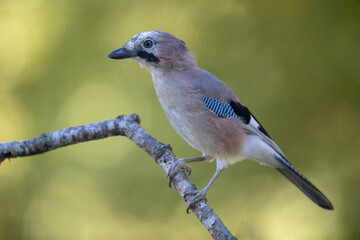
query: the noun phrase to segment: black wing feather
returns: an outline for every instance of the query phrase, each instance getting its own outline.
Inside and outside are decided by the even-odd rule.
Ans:
[[[251,119],[251,114],[247,107],[243,105],[238,102],[237,102],[230,100],[230,103],[229,103],[232,108],[237,116],[239,116],[245,124],[249,124],[249,123]]]
[[[231,106],[236,114],[242,119],[245,124],[249,124],[252,117],[257,122],[259,126],[258,127],[259,131],[260,131],[265,135],[270,138],[271,138],[268,133],[255,117],[248,109],[247,107],[238,102],[235,102],[231,100],[230,103]]]

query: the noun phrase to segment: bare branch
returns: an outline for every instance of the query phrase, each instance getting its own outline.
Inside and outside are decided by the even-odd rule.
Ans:
[[[47,152],[58,148],[82,142],[100,139],[115,136],[125,136],[129,138],[152,157],[163,169],[167,173],[171,165],[176,159],[169,145],[166,145],[158,141],[147,132],[139,125],[140,120],[137,114],[125,115],[120,116],[115,119],[92,124],[73,127],[41,135],[35,138],[30,140],[0,143],[0,163],[7,158],[12,158],[35,155]],[[192,210],[197,217],[209,232],[214,239],[236,239],[230,232],[208,204],[203,200],[196,204]],[[174,176],[173,183],[174,187],[179,193],[186,203],[192,199],[193,195],[186,196],[186,193],[196,191],[197,189],[183,169]]]

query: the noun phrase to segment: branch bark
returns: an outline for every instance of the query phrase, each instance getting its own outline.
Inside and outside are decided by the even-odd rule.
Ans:
[[[133,114],[131,115],[122,115],[112,120],[69,128],[41,135],[33,139],[22,141],[0,143],[0,163],[6,159],[28,156],[44,153],[58,148],[82,142],[100,139],[115,136],[126,136],[152,157],[163,169],[167,173],[171,165],[176,159],[169,145],[165,145],[157,140],[141,127],[138,115]],[[203,199],[195,205],[192,211],[206,228],[214,239],[218,240],[229,239],[234,240],[236,239],[230,232],[213,210]],[[174,187],[186,203],[192,199],[193,195],[186,196],[186,193],[195,191],[197,189],[183,169],[174,176],[173,183]]]

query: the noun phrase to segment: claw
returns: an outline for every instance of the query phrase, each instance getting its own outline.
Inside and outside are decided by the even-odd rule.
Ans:
[[[180,169],[184,169],[187,173],[189,176],[191,173],[191,167],[185,164],[185,159],[179,159],[173,163],[170,168],[167,174],[167,177],[169,182],[169,186],[171,189],[172,185],[173,179],[175,175]]]
[[[206,196],[207,194],[207,189],[205,188],[199,191],[197,191],[189,192],[185,194],[185,197],[189,195],[195,195],[192,200],[189,200],[188,205],[186,211],[189,215],[189,210],[193,208],[196,203],[202,200],[208,201],[207,200]]]

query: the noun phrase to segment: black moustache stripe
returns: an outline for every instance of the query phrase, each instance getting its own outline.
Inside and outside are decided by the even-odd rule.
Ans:
[[[137,56],[141,58],[147,60],[145,61],[150,62],[159,63],[160,62],[159,58],[156,57],[153,53],[149,53],[145,51],[138,51],[137,54]]]

